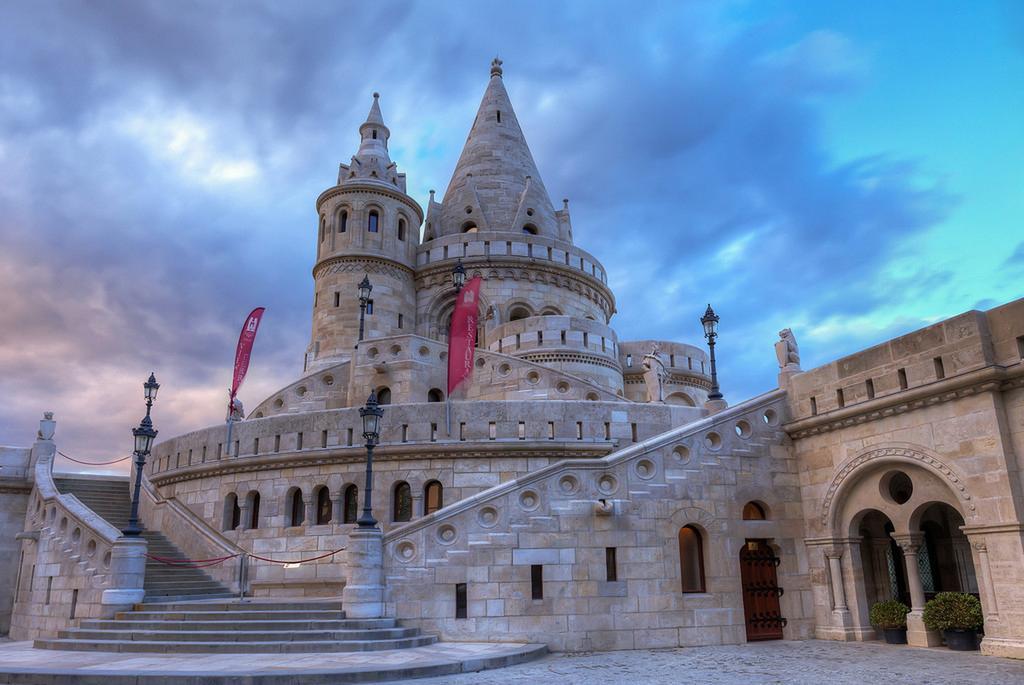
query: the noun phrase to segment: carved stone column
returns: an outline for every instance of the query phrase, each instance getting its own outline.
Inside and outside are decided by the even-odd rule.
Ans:
[[[978,574],[978,584],[983,601],[984,615],[987,620],[998,619],[999,609],[995,594],[992,587],[992,581],[987,546],[984,540],[973,542],[974,549],[978,552],[979,565]]]
[[[316,502],[314,498],[311,497],[304,499],[304,505],[305,517],[304,524],[306,527],[316,525]]]
[[[846,601],[846,597],[841,564],[842,556],[841,551],[833,550],[826,550],[825,555],[828,562],[832,589],[833,603],[833,610],[837,611],[848,612],[848,607]]]
[[[925,598],[918,565],[918,555],[923,542],[923,535],[919,533],[891,535],[903,552],[907,576],[908,588],[911,600],[911,610],[907,617],[908,632],[907,637],[909,645],[916,646],[937,646],[941,644],[941,639],[937,631],[930,631],[925,628],[922,617],[925,602]]]
[[[248,498],[244,498],[239,504],[240,515],[239,528],[241,530],[249,530],[251,521],[250,510],[250,502]]]

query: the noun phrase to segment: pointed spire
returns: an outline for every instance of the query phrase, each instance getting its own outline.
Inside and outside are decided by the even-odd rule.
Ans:
[[[379,104],[379,92],[373,92],[373,101],[365,123],[363,124],[375,124],[379,126],[384,126],[384,123]]]
[[[553,236],[558,236],[558,225],[551,202],[518,121],[502,79],[502,61],[496,57],[491,64],[491,77],[443,200],[442,234],[460,233],[472,225],[481,230],[522,233],[528,223],[530,232]]]

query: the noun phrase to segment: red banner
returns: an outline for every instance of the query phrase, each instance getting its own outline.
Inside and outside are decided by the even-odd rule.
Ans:
[[[246,376],[250,360],[252,348],[261,319],[266,308],[258,307],[249,314],[242,328],[237,345],[234,366],[233,378],[230,392],[229,413],[232,408],[233,401]]]
[[[481,278],[477,276],[468,281],[458,295],[449,333],[448,366],[448,396],[462,383],[472,377],[474,351],[475,347],[479,314],[478,305]]]

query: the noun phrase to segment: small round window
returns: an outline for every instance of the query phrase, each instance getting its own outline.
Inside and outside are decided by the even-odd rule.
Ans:
[[[886,489],[892,500],[898,504],[903,504],[910,500],[913,493],[913,484],[909,476],[902,472],[895,472],[889,477]]]

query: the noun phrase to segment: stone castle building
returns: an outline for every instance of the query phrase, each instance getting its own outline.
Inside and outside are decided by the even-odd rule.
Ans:
[[[0,450],[0,631],[41,644],[86,619],[108,617],[144,599],[238,592],[259,598],[338,598],[350,616],[391,618],[446,640],[541,643],[556,651],[728,644],[765,639],[874,640],[867,609],[877,600],[901,597],[910,607],[910,643],[939,645],[920,620],[924,601],[939,590],[977,593],[985,612],[984,653],[1024,657],[1024,300],[963,314],[805,372],[789,331],[778,344],[779,388],[729,407],[709,397],[713,378],[703,342],[620,341],[611,323],[618,306],[599,259],[576,246],[568,202],[553,204],[519,125],[497,61],[447,190],[421,208],[387,149],[390,137],[376,93],[355,154],[316,201],[313,327],[301,377],[263,401],[227,437],[222,424],[158,442],[145,467],[140,507],[145,525],[189,559],[231,559],[202,569],[205,579],[159,586],[137,540],[126,540],[81,483],[52,476],[54,424],[46,418],[33,447]],[[456,297],[451,275],[459,263],[482,280],[474,376],[453,398],[446,398],[446,339]],[[359,409],[373,390],[384,407],[380,439],[374,453],[374,532],[357,529],[366,460]],[[373,284],[362,322],[357,290],[364,276]],[[299,559],[316,559],[282,565],[257,558]]]

